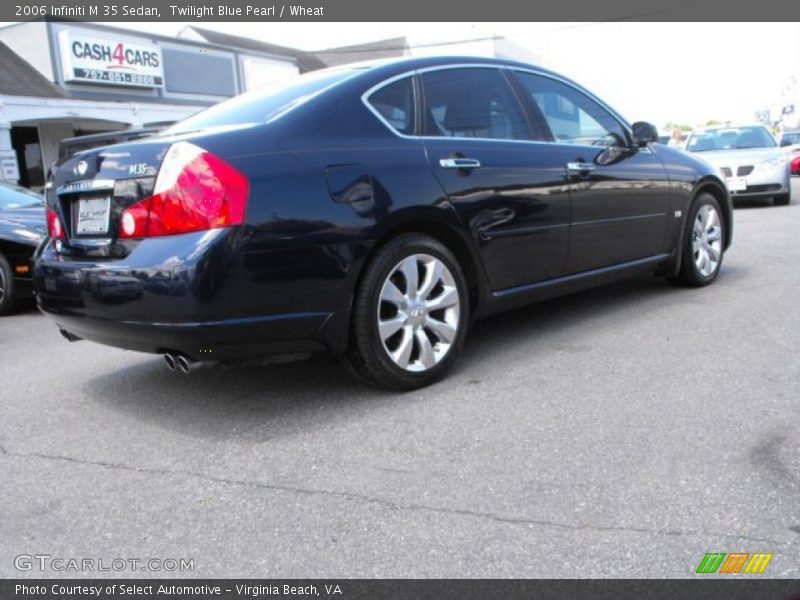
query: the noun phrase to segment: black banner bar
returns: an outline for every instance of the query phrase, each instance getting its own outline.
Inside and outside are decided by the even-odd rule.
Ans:
[[[373,0],[302,0],[284,3],[273,0],[4,0],[0,5],[0,21],[23,21],[41,19],[63,19],[94,22],[177,22],[294,21],[345,22],[391,21],[486,22],[519,21],[670,21],[800,21],[800,3],[783,0],[760,0],[756,2],[732,2],[728,0],[574,0],[568,2],[526,2],[518,0],[493,0],[489,2],[470,0],[441,0],[435,3],[424,0],[405,0],[401,2],[377,2]],[[646,39],[631,39],[631,45],[646,43]]]
[[[124,580],[104,579],[58,580],[52,579],[0,580],[0,599],[5,600],[75,600],[92,598],[102,600],[128,600],[132,598],[143,600],[216,600],[272,600],[276,599],[295,600],[318,598],[334,600],[398,599],[429,600],[503,600],[524,599],[547,600],[800,600],[800,581],[715,576],[714,578],[689,580],[338,580],[190,580]]]

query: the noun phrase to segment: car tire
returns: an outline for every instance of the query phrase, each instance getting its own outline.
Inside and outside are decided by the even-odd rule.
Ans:
[[[469,320],[467,284],[458,260],[445,246],[433,238],[419,234],[404,234],[390,241],[377,251],[366,267],[354,298],[351,316],[351,333],[346,354],[343,361],[348,370],[367,383],[392,390],[410,390],[426,386],[441,378],[454,362],[464,341]]]
[[[15,290],[15,284],[12,270],[8,262],[4,256],[0,253],[0,316],[4,316],[13,312],[17,305],[17,300]]]
[[[790,193],[786,193],[773,197],[773,204],[776,206],[786,206],[790,204],[791,197]]]
[[[713,195],[703,192],[696,197],[689,212],[688,228],[682,241],[681,266],[678,275],[669,279],[676,283],[688,287],[703,287],[713,282],[718,275],[724,255],[725,231],[725,223],[718,201]]]

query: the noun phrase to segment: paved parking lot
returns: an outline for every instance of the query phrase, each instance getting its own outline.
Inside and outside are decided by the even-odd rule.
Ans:
[[[161,358],[63,340],[50,322],[32,310],[0,321],[0,577],[18,576],[12,560],[19,554],[43,553],[66,558],[194,558],[194,576],[321,577],[689,577],[706,552],[774,552],[768,576],[800,577],[800,188],[795,180],[795,199],[789,207],[751,205],[737,209],[735,240],[716,285],[702,290],[678,289],[649,276],[509,313],[476,324],[456,371],[445,381],[422,391],[401,395],[377,392],[351,381],[337,365],[324,360],[267,368],[208,370],[186,377],[168,372]]]

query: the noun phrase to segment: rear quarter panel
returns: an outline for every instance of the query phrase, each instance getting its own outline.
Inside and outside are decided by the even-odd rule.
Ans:
[[[311,106],[293,111],[278,122],[225,138],[199,138],[194,142],[216,153],[248,176],[251,185],[245,225],[240,240],[238,264],[242,311],[254,314],[295,311],[325,311],[333,314],[323,335],[330,340],[346,339],[350,302],[362,269],[375,244],[391,231],[417,219],[435,220],[455,226],[458,219],[430,170],[422,141],[397,137],[387,130],[361,102],[358,88],[349,94],[321,98]],[[360,185],[370,187],[368,196],[333,188],[331,172],[363,174]]]

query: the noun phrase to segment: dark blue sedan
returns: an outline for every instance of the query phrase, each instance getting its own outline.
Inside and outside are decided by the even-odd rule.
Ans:
[[[39,307],[55,321],[66,337],[164,355],[168,367],[189,372],[201,361],[236,362],[266,356],[331,352],[364,380],[397,390],[427,385],[444,374],[456,358],[472,320],[502,310],[640,273],[656,272],[684,285],[705,286],[716,279],[733,230],[729,194],[717,171],[702,160],[657,143],[657,130],[643,121],[632,125],[584,88],[552,72],[521,63],[492,59],[435,57],[350,66],[311,73],[280,86],[239,96],[198,114],[149,139],[85,151],[58,164],[47,196],[49,239],[37,256],[35,276]]]

